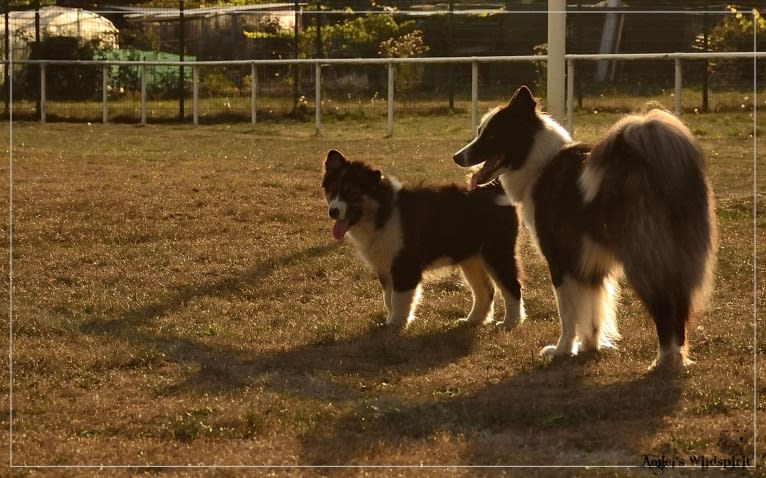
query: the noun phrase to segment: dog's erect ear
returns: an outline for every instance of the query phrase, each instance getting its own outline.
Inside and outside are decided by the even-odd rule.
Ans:
[[[330,172],[339,168],[346,164],[348,162],[344,156],[339,151],[335,150],[330,150],[327,155],[325,162],[325,170]]]
[[[531,92],[528,87],[523,85],[516,90],[508,105],[508,107],[518,108],[524,110],[529,110],[534,111],[536,107],[536,102]]]
[[[378,169],[373,169],[373,167],[366,164],[364,165],[369,167],[362,168],[358,170],[359,176],[358,175],[359,180],[365,184],[367,188],[373,189],[381,183],[383,176],[382,171]]]

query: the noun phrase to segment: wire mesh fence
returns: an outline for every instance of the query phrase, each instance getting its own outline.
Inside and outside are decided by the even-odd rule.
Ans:
[[[444,2],[439,4],[412,1],[371,8],[368,2],[298,2],[264,3],[232,7],[184,8],[184,2],[169,4],[167,8],[112,7],[90,11],[53,6],[17,11],[11,1],[1,21],[5,111],[7,117],[11,89],[15,117],[47,120],[135,122],[194,121],[204,122],[251,121],[254,112],[260,120],[313,120],[315,108],[316,71],[313,64],[277,64],[260,62],[277,59],[424,57],[436,58],[538,55],[539,61],[478,63],[479,108],[505,100],[520,83],[530,85],[538,96],[545,96],[546,2]],[[756,51],[766,39],[766,23],[756,9],[728,7],[710,2],[689,2],[683,9],[669,2],[643,2],[640,6],[606,9],[593,2],[576,2],[567,10],[567,41],[569,54],[656,52]],[[577,60],[575,82],[576,107],[586,110],[632,111],[651,101],[674,108],[674,63],[666,60]],[[393,73],[397,115],[463,113],[471,109],[472,72],[470,63],[398,63]],[[682,111],[729,111],[749,107],[754,84],[766,84],[763,58],[684,60]],[[327,64],[321,68],[321,110],[328,118],[383,117],[387,114],[388,72],[385,64]],[[350,4],[357,9],[341,9]]]

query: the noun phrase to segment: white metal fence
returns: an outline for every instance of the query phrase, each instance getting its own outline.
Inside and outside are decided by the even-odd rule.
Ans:
[[[147,103],[146,68],[157,66],[186,67],[192,69],[192,118],[194,125],[199,125],[199,68],[206,66],[249,66],[251,70],[250,116],[252,125],[256,126],[258,97],[257,69],[261,66],[290,65],[314,65],[315,133],[322,134],[322,67],[333,65],[385,65],[388,69],[387,100],[387,136],[392,136],[394,132],[395,94],[394,88],[395,66],[401,64],[471,64],[471,131],[475,132],[478,125],[479,64],[498,62],[547,62],[547,55],[526,55],[519,56],[400,58],[316,59],[247,60],[233,61],[158,62],[146,61],[114,61],[20,60],[4,62],[11,72],[15,64],[36,64],[40,66],[39,117],[42,122],[46,122],[46,66],[53,65],[99,66],[101,70],[102,82],[101,115],[103,124],[109,122],[109,106],[108,89],[110,66],[138,66],[141,86],[140,99],[140,120],[143,125],[147,123]],[[674,62],[674,109],[676,114],[681,114],[683,77],[681,65],[683,61],[714,59],[752,59],[754,72],[757,67],[757,61],[766,59],[766,52],[737,52],[719,53],[655,53],[633,54],[565,54],[567,66],[566,117],[557,119],[565,122],[571,132],[574,128],[574,81],[577,63],[588,61],[608,61],[665,60]]]

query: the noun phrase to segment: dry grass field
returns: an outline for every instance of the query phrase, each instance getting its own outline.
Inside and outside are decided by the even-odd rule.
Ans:
[[[397,118],[395,137],[383,139],[384,122],[326,122],[323,135],[315,137],[310,123],[190,127],[13,123],[13,324],[8,334],[8,214],[2,216],[2,379],[0,437],[3,476],[221,476],[288,475],[379,476],[510,475],[519,472],[533,476],[653,476],[641,465],[667,459],[666,472],[701,468],[695,457],[751,459],[766,460],[764,433],[754,442],[754,414],[764,424],[766,328],[762,323],[755,342],[752,319],[765,315],[766,199],[766,130],[759,130],[758,219],[753,223],[754,158],[753,119],[746,113],[684,117],[705,148],[716,195],[721,241],[715,291],[709,308],[690,328],[690,350],[696,364],[676,378],[646,373],[657,349],[654,327],[628,287],[624,290],[618,315],[623,338],[617,350],[554,364],[537,352],[558,338],[558,318],[546,267],[522,232],[526,323],[511,332],[457,326],[470,307],[470,292],[453,273],[428,282],[416,321],[399,336],[382,331],[384,308],[378,282],[348,244],[334,241],[320,185],[322,160],[328,148],[338,148],[352,158],[370,160],[404,181],[465,181],[464,172],[452,163],[451,154],[469,138],[467,117]],[[617,118],[617,114],[578,115],[576,138],[592,141]],[[12,337],[12,465],[9,469],[9,344]],[[8,159],[1,163],[0,211],[8,211]],[[754,286],[754,230],[757,236],[757,281]],[[8,145],[8,123],[3,124],[0,140]],[[764,468],[735,472],[758,477]],[[707,470],[716,476],[715,461]]]

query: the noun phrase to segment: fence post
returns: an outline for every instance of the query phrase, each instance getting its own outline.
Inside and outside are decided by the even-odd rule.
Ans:
[[[471,117],[472,135],[477,135],[478,131],[478,62],[474,60],[471,64]]]
[[[257,110],[256,106],[257,94],[257,68],[254,62],[251,65],[251,121],[252,127],[256,127],[256,118]]]
[[[294,10],[294,36],[293,40],[294,48],[294,59],[299,59],[300,32],[301,20],[300,1],[295,0],[293,8]],[[299,97],[299,85],[300,81],[299,74],[300,63],[298,62],[292,64],[293,68],[293,105],[294,113],[297,113]]]
[[[106,63],[102,63],[102,123],[105,124],[108,122],[108,109],[107,105],[108,97],[108,66]]]
[[[40,101],[39,118],[42,123],[46,123],[46,64],[41,62],[40,67],[40,93],[39,95]]]
[[[141,103],[140,107],[141,111],[141,124],[146,126],[147,122],[147,110],[146,103],[147,99],[146,76],[146,65],[142,63],[140,66],[141,97]]]
[[[34,9],[34,14],[35,40],[35,44],[39,45],[41,44],[40,27],[40,0],[35,0],[32,2]],[[38,114],[41,110],[41,104],[39,94],[35,99],[36,112],[37,110]],[[11,50],[11,57],[13,53]]]
[[[315,133],[318,137],[321,133],[321,64],[317,62],[315,65]]]
[[[199,84],[199,66],[195,64],[192,68],[192,95],[193,121],[193,125],[198,127],[199,121],[199,116],[198,112],[199,108],[199,96],[198,92]]]
[[[454,48],[454,0],[449,0],[448,4],[447,25],[447,56],[453,56]],[[454,99],[455,95],[454,74],[454,65],[450,63],[446,65],[447,69],[447,81],[449,96],[449,112],[454,114]]]
[[[185,79],[183,62],[185,61],[185,16],[184,12],[185,8],[184,0],[179,0],[179,59],[182,63],[179,68],[178,90],[179,100],[179,119],[181,123],[183,123],[185,114],[184,95],[185,94],[184,89]]]
[[[570,59],[567,62],[567,82],[566,105],[566,127],[571,136],[574,132],[574,111],[573,113],[574,105],[574,76],[575,74],[574,61]]]
[[[11,100],[9,90],[10,92],[10,68],[12,65],[10,38],[10,21],[9,17],[10,13],[9,6],[9,0],[3,0],[4,24],[4,58],[7,62],[10,61],[10,63],[6,63],[3,72],[3,82],[4,88],[3,95],[4,97],[5,111],[9,111],[9,107]]]
[[[676,115],[681,115],[682,103],[682,72],[681,59],[676,57],[674,61],[675,69],[675,105],[674,110]]]
[[[394,82],[395,76],[394,63],[389,61],[388,66],[388,88],[387,111],[387,132],[386,137],[390,138],[393,136],[394,124]]]
[[[546,108],[548,113],[560,123],[563,119],[565,108],[565,79],[566,29],[566,0],[548,0],[547,31],[548,42],[547,63],[547,79]]]

